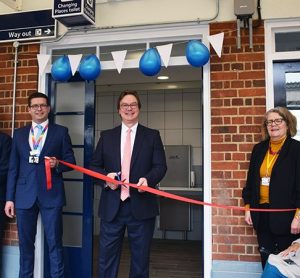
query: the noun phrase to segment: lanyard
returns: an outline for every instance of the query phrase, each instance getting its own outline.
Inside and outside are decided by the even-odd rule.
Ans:
[[[33,150],[37,150],[39,146],[39,145],[41,142],[48,127],[48,123],[43,129],[42,132],[38,138],[35,138],[34,133],[33,126],[31,126],[31,134],[32,140]]]
[[[275,160],[276,160],[278,156],[282,146],[284,144],[285,140],[285,138],[282,143],[281,143],[279,147],[279,151],[274,154],[271,160],[270,159],[270,149],[268,149],[267,154],[267,160],[266,163],[267,161],[266,165],[267,163],[266,172],[266,176],[269,176],[269,169],[274,161]],[[271,147],[271,142],[270,145]]]

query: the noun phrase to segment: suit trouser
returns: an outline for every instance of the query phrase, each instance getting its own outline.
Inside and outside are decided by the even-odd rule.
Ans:
[[[33,278],[34,264],[35,241],[37,225],[37,220],[39,212],[41,213],[41,217],[44,228],[45,236],[48,245],[50,265],[50,276],[53,278],[64,278],[63,248],[62,245],[62,207],[54,208],[47,208],[41,207],[37,202],[29,209],[16,209],[17,223],[19,239],[20,259],[20,267],[19,278]]]
[[[269,254],[277,254],[282,251],[289,247],[291,243],[299,237],[299,235],[288,234],[282,235],[278,235],[271,231],[269,223],[270,212],[261,212],[259,218],[259,222],[257,232],[257,238],[261,257],[262,267],[264,268],[268,258]],[[261,206],[261,208],[266,208],[269,206]]]
[[[100,226],[99,254],[98,271],[98,278],[116,278],[118,275],[118,271],[120,260],[124,235],[126,228],[128,236],[131,255],[130,273],[129,278],[149,278],[149,262],[151,243],[153,235],[155,223],[155,218],[156,217],[144,220],[136,220],[132,215],[130,205],[130,200],[122,202],[117,216],[112,222],[106,222],[101,219]]]

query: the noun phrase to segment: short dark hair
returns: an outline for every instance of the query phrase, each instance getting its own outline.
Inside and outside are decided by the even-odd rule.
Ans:
[[[123,98],[128,95],[133,95],[137,100],[138,104],[138,108],[141,109],[141,102],[139,96],[137,92],[133,90],[132,91],[130,90],[126,90],[122,92],[119,96],[117,104],[117,110],[121,109],[120,108],[120,103]]]
[[[28,107],[32,106],[31,105],[31,100],[35,98],[42,98],[46,99],[46,102],[49,107],[49,100],[47,96],[47,95],[44,94],[39,92],[35,92],[31,94],[28,98]]]

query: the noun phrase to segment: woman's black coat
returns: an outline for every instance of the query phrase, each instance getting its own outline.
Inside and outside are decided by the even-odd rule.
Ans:
[[[273,167],[270,180],[269,196],[270,208],[300,208],[300,142],[288,137],[285,142]],[[260,184],[260,168],[269,147],[269,140],[265,140],[255,145],[252,152],[247,179],[246,185],[243,190],[242,195],[245,204],[250,204],[250,208],[259,208]],[[273,233],[279,235],[290,234],[291,225],[295,212],[294,210],[290,212],[274,212],[270,213],[270,228]],[[259,220],[259,212],[251,212],[252,219],[254,228],[257,229]]]

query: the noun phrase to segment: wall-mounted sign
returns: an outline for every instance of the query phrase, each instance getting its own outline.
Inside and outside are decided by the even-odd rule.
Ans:
[[[52,10],[50,9],[48,10],[42,10],[26,12],[20,12],[3,15],[0,15],[0,41],[15,41],[34,40],[47,39],[51,38],[56,37],[56,23],[52,16]]]
[[[63,24],[68,27],[81,26],[90,25],[95,23],[95,0],[54,0],[54,4],[53,9],[52,16]]]

